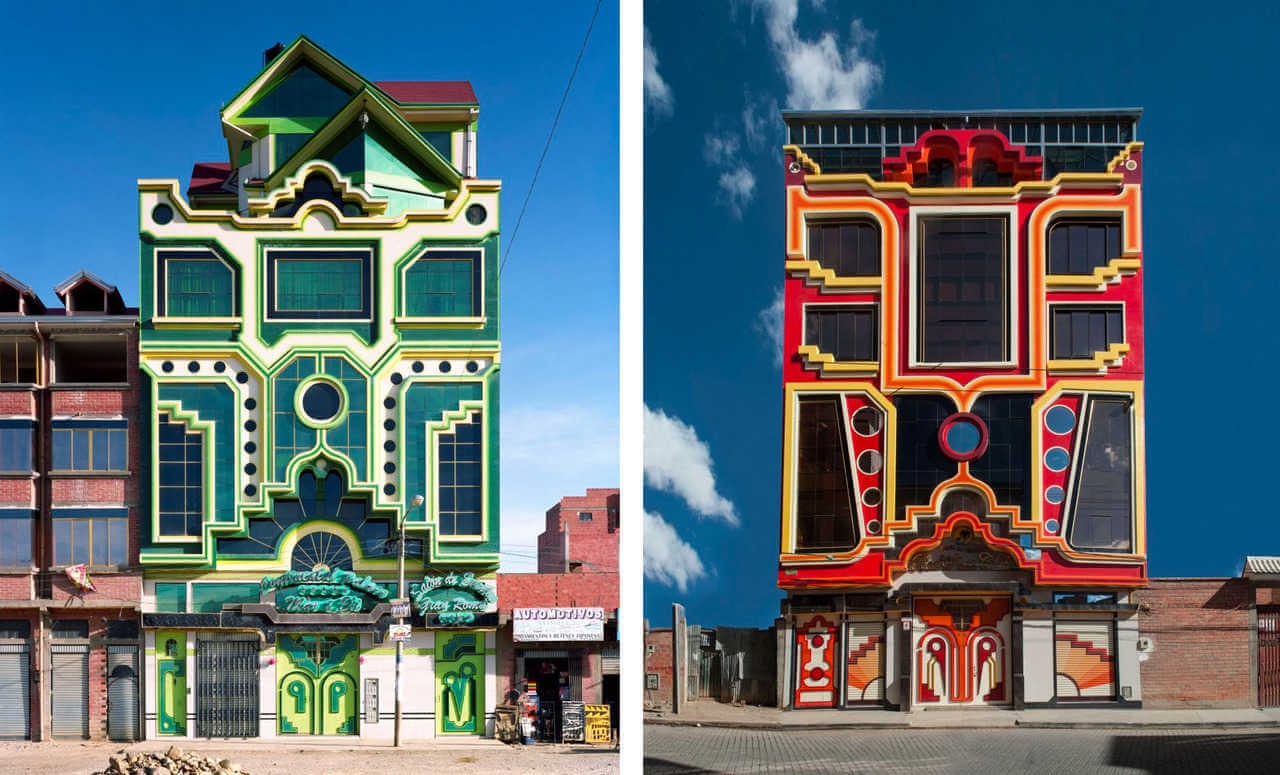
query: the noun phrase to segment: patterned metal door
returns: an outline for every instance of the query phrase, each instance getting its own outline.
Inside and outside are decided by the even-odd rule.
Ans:
[[[139,739],[139,689],[137,669],[137,648],[133,646],[109,646],[107,657],[107,714],[108,736],[110,740],[131,741]]]
[[[196,652],[196,694],[197,716],[196,735],[204,737],[258,737],[259,691],[259,659],[257,641],[199,640]]]
[[[1280,706],[1280,606],[1258,606],[1258,649],[1259,705],[1266,707]]]
[[[793,703],[794,708],[821,707],[835,707],[837,699],[836,686],[837,640],[835,625],[820,616],[816,616],[796,631],[796,660],[795,689]]]
[[[913,617],[915,702],[924,705],[980,705],[1005,704],[1010,701],[1007,690],[1008,666],[1006,645],[1009,641],[1011,602],[1008,597],[916,597]]]

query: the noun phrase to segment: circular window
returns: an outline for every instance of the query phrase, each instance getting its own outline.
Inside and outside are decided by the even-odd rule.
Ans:
[[[949,457],[958,461],[967,461],[975,459],[985,453],[988,443],[988,430],[981,418],[971,413],[964,412],[954,414],[944,420],[938,431],[938,441],[944,453]]]
[[[872,508],[879,506],[881,502],[881,493],[879,488],[873,487],[865,490],[862,495],[862,504],[867,507]]]
[[[882,468],[883,462],[883,458],[881,454],[878,450],[866,450],[859,454],[857,460],[858,469],[862,474],[873,475],[879,473]]]
[[[1057,534],[1059,527],[1059,521],[1051,519],[1045,522],[1045,528],[1048,533],[1053,534]]]
[[[487,211],[481,204],[472,204],[466,209],[465,213],[467,221],[473,225],[479,225],[484,222],[487,216]]]
[[[1050,504],[1056,505],[1062,503],[1065,497],[1064,491],[1062,487],[1057,485],[1052,485],[1045,490],[1045,500]]]
[[[880,533],[881,525],[878,520],[872,520],[867,523],[867,532],[872,535],[877,535]]]
[[[156,224],[165,225],[172,221],[174,214],[173,208],[166,204],[157,204],[153,209],[151,213],[152,219]]]
[[[301,393],[300,408],[304,420],[313,425],[322,426],[334,423],[343,410],[344,398],[337,385],[326,380],[316,380],[304,386]]]
[[[1044,420],[1045,426],[1052,434],[1063,435],[1068,433],[1075,427],[1075,414],[1070,407],[1062,404],[1053,405],[1046,413]]]
[[[881,415],[876,409],[869,407],[863,407],[854,412],[852,419],[852,425],[855,432],[861,436],[868,437],[876,435],[881,430]]]
[[[1062,447],[1055,446],[1050,448],[1045,452],[1043,460],[1045,467],[1051,471],[1058,472],[1064,471],[1068,466],[1070,462],[1070,454]]]

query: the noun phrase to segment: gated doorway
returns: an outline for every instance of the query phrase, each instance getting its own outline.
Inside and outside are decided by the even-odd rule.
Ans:
[[[257,640],[213,640],[199,639],[196,651],[196,735],[203,737],[258,737],[259,691],[259,660]]]
[[[1259,606],[1257,610],[1258,625],[1257,642],[1258,653],[1257,657],[1259,686],[1258,691],[1259,704],[1264,707],[1273,707],[1280,706],[1280,606]]]
[[[131,741],[139,739],[139,689],[137,667],[138,655],[136,646],[108,646],[107,657],[107,729],[109,739],[119,741]]]

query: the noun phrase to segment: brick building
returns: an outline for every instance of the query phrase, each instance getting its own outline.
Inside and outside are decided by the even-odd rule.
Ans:
[[[497,635],[498,695],[507,701],[529,688],[539,697],[539,739],[561,739],[561,703],[565,701],[610,705],[612,724],[617,727],[619,691],[619,655],[617,635],[617,612],[619,601],[618,550],[620,535],[619,515],[620,495],[619,489],[588,489],[585,496],[567,496],[547,511],[545,529],[538,539],[538,573],[499,573],[498,578],[499,629]]]
[[[134,739],[139,736],[139,605],[142,579],[138,569],[139,375],[137,369],[137,310],[126,307],[116,287],[83,270],[53,289],[61,307],[46,307],[36,292],[13,276],[0,271],[0,688],[0,737],[46,740],[51,738]],[[71,577],[83,564],[89,579]]]

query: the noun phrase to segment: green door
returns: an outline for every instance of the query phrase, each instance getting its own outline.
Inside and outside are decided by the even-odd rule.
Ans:
[[[436,635],[435,668],[437,687],[437,724],[439,733],[482,734],[485,704],[483,694],[485,676],[484,667],[484,634],[480,632],[461,632],[447,633],[438,631]]]
[[[185,650],[186,636],[183,631],[156,631],[156,651],[157,733],[161,735],[186,735],[186,701]]]
[[[359,657],[357,635],[280,635],[277,644],[278,707],[278,729],[280,734],[321,735],[357,734]]]

